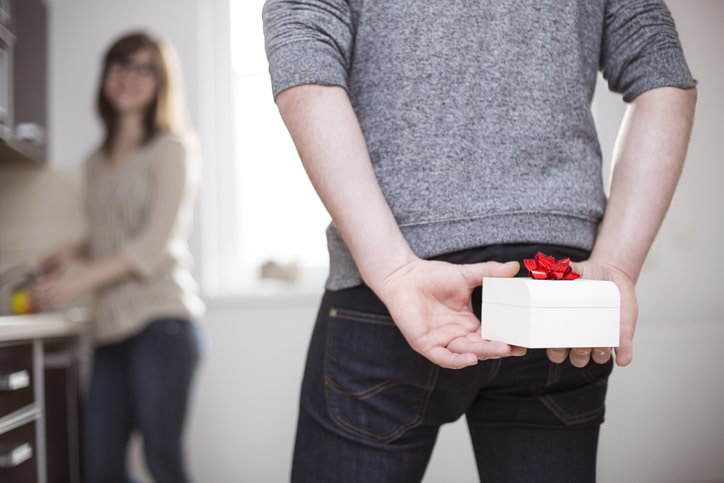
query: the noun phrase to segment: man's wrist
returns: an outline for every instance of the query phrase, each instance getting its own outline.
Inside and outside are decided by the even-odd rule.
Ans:
[[[378,295],[385,290],[385,286],[405,272],[413,263],[419,259],[408,246],[401,247],[396,250],[385,250],[383,255],[374,254],[370,255],[368,261],[362,260],[360,264],[360,273],[365,283]]]

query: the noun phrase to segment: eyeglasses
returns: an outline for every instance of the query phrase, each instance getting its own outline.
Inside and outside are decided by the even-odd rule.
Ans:
[[[111,62],[108,66],[108,74],[119,75],[117,74],[127,73],[132,74],[138,78],[150,78],[156,75],[156,69],[154,65],[149,63],[116,62]]]

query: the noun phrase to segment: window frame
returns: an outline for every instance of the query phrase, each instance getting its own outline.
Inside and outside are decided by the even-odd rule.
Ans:
[[[298,268],[298,277],[292,282],[277,280],[263,280],[255,273],[248,272],[242,273],[228,268],[228,260],[236,260],[241,241],[236,226],[229,230],[229,223],[237,224],[240,217],[238,188],[239,167],[236,159],[235,138],[235,84],[238,74],[234,72],[231,28],[232,0],[209,0],[198,8],[199,34],[198,63],[199,67],[198,102],[198,128],[204,165],[204,173],[197,207],[196,222],[191,242],[196,248],[196,273],[204,295],[220,297],[244,295],[249,297],[287,295],[295,297],[321,293],[328,271],[328,266]],[[258,13],[258,21],[261,22],[261,7]]]

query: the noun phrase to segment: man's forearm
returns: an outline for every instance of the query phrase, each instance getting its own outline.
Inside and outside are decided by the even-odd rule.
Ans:
[[[681,173],[690,137],[696,101],[696,89],[658,88],[642,94],[629,106],[617,140],[613,163],[613,170],[609,200],[596,244],[590,257],[624,272],[634,283],[637,279],[643,263],[668,209]]]
[[[361,129],[346,92],[340,87],[312,85],[302,85],[282,92],[276,99],[282,117],[294,141],[306,171],[316,190],[351,252],[364,280],[373,290],[381,285],[390,273],[414,259],[414,255],[402,234],[378,184]]]

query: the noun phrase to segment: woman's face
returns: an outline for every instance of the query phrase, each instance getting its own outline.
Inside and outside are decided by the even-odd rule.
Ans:
[[[152,59],[152,51],[144,48],[130,55],[126,62],[111,62],[108,67],[103,89],[107,100],[117,111],[119,115],[143,113],[155,98],[157,86],[157,75],[155,66]]]

